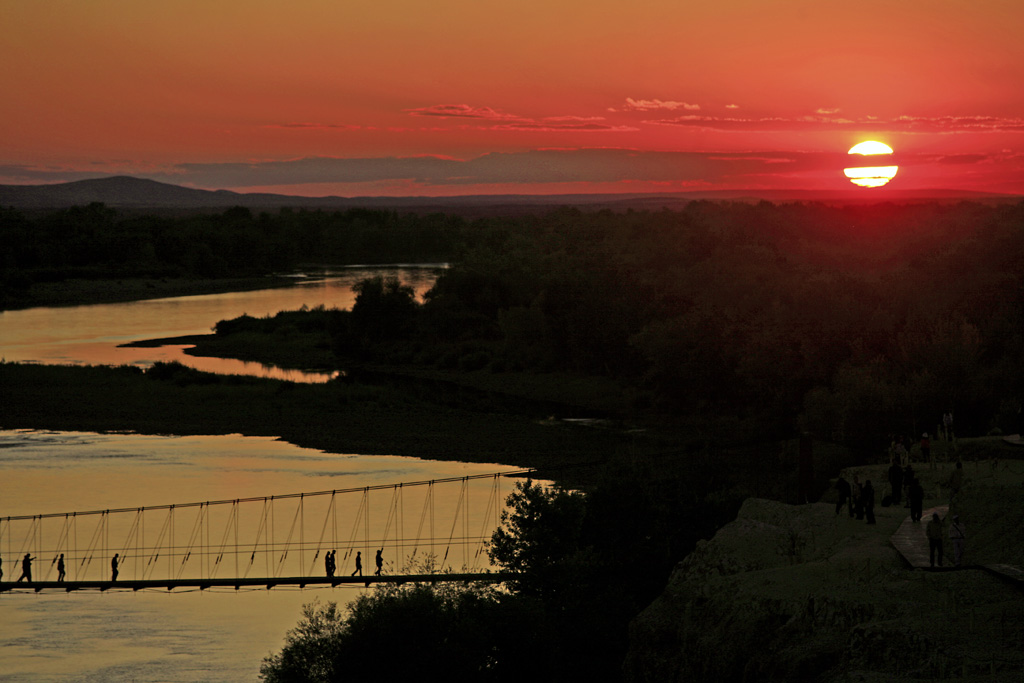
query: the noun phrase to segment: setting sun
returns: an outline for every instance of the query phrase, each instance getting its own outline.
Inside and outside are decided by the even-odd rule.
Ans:
[[[844,169],[845,176],[854,184],[863,187],[879,187],[888,183],[896,174],[899,166],[892,165],[890,166],[852,166]],[[854,145],[847,154],[858,154],[863,156],[884,155],[893,155],[893,149],[886,144],[876,141],[865,141]]]

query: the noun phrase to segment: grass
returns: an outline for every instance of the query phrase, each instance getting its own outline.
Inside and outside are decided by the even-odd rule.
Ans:
[[[540,416],[514,415],[433,403],[388,386],[336,381],[325,384],[298,384],[257,378],[213,375],[170,364],[146,373],[136,368],[50,366],[1,363],[0,368],[0,405],[4,405],[0,428],[19,428],[188,434],[240,434],[279,437],[297,445],[341,453],[396,454],[435,459],[488,462],[527,467],[551,467],[598,461],[625,453],[638,453],[666,447],[663,441],[649,441],[642,436],[588,428],[544,420]]]

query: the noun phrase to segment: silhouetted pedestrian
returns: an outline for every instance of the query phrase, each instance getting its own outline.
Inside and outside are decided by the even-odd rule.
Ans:
[[[115,554],[111,561],[111,566],[112,576],[111,580],[112,582],[116,581],[119,573],[119,554],[115,552]]]
[[[835,510],[836,515],[840,514],[843,507],[850,504],[851,487],[848,481],[844,477],[840,475],[836,483],[836,487],[838,491],[838,501]]]
[[[955,467],[950,477],[950,499],[952,503],[959,494],[963,484],[963,468],[962,461],[958,458],[956,462]]]
[[[948,442],[953,440],[953,414],[951,409],[943,415],[943,424],[945,440]]]
[[[31,562],[37,558],[32,558],[29,553],[26,553],[22,561],[22,573],[17,582],[20,582],[25,579],[28,583],[32,583],[32,569]]]
[[[903,436],[899,436],[895,447],[896,455],[901,467],[905,468],[909,466],[910,460],[909,451],[905,443]]]
[[[904,491],[906,499],[904,507],[908,508],[911,506],[910,497],[910,488],[912,483],[915,479],[915,473],[912,466],[908,464],[904,469],[903,480]]]
[[[376,567],[375,576],[381,576],[383,562],[382,557],[383,548],[376,551],[375,563]]]
[[[912,521],[917,522],[921,522],[923,511],[923,504],[924,492],[919,480],[915,477],[911,481],[909,488],[908,495],[910,507],[910,512]]]
[[[867,479],[862,490],[862,494],[864,513],[866,517],[866,523],[872,525],[876,523],[874,514],[875,494],[871,481]]]
[[[325,556],[325,569],[327,578],[333,578],[336,568],[334,555],[334,551],[328,551]]]
[[[962,558],[965,548],[965,530],[964,526],[959,520],[959,516],[954,514],[952,518],[952,522],[949,529],[949,537],[952,541],[954,558],[954,565],[959,568],[962,562]]]
[[[891,489],[891,504],[898,505],[902,499],[903,477],[903,470],[898,463],[893,462],[888,471],[888,477]]]
[[[936,554],[938,559],[938,566],[942,568],[943,544],[943,534],[942,521],[938,513],[933,513],[932,519],[928,523],[926,527],[926,533],[929,543],[929,547],[930,567],[936,567]]]
[[[352,573],[352,576],[358,575],[362,576],[362,571],[361,552],[357,550],[357,554],[355,558],[355,569]]]
[[[3,576],[2,563],[2,557],[0,557],[0,579],[1,581]]]
[[[58,582],[63,582],[65,578],[65,567],[64,554],[62,553],[59,557],[57,561],[58,578],[57,579]]]

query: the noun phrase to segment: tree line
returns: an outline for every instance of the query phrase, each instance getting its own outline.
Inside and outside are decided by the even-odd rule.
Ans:
[[[865,445],[887,441],[887,434],[932,431],[943,412],[954,411],[959,429],[973,433],[1018,430],[1024,371],[1024,204],[990,206],[976,203],[846,206],[701,202],[675,211],[585,211],[566,207],[532,215],[467,218],[367,210],[251,212],[241,207],[215,214],[184,216],[122,215],[97,203],[30,219],[12,210],[0,211],[4,296],[36,279],[135,273],[220,277],[266,273],[314,261],[340,263],[443,259],[453,262],[421,303],[396,281],[365,282],[353,311],[320,316],[338,357],[496,375],[570,373],[615,381],[636,411],[725,424],[735,432],[775,437],[807,430],[821,437]]]
[[[962,433],[1018,432],[1024,378],[1024,205],[990,207],[974,204],[849,207],[695,202],[682,211],[593,213],[564,208],[540,216],[487,219],[468,225],[461,253],[420,302],[399,281],[379,278],[362,282],[352,311],[315,311],[339,358],[394,364],[412,363],[447,371],[495,375],[565,373],[609,379],[629,397],[632,412],[709,423],[762,441],[808,431],[820,437],[866,448],[888,443],[890,434],[914,436],[933,431],[944,412],[952,411]],[[237,321],[218,326],[218,333],[243,324]]]

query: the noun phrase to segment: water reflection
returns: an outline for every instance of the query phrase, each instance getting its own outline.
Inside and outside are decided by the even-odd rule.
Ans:
[[[354,284],[363,279],[377,275],[397,277],[420,297],[433,286],[442,264],[358,267],[318,272],[315,277],[297,278],[292,286],[259,290],[178,297],[111,304],[65,307],[46,307],[0,312],[0,358],[10,362],[85,365],[131,365],[147,367],[158,361],[175,361],[197,369],[224,374],[242,374],[300,381],[325,381],[331,377],[320,373],[303,373],[234,360],[196,357],[185,354],[183,345],[145,348],[125,348],[118,345],[135,341],[209,333],[217,322],[246,314],[256,317],[273,315],[282,310],[296,310],[304,306],[350,309],[355,301]]]
[[[0,517],[234,498],[468,476],[510,469],[502,465],[431,461],[384,455],[329,454],[265,437],[219,436],[165,436],[0,430]],[[268,590],[181,593],[153,592],[88,594],[0,593],[0,652],[4,652],[0,680],[97,680],[254,681],[262,658],[281,647],[285,631],[297,623],[302,605],[316,597],[345,603],[356,597],[358,588]],[[11,580],[23,542],[5,524],[0,540],[5,580]],[[475,533],[486,506],[474,502],[471,526]],[[52,569],[49,555],[43,555],[36,568],[39,577]],[[447,535],[453,522],[438,512],[438,526]],[[363,567],[373,566],[370,554]],[[127,579],[131,564],[122,567]],[[513,482],[504,481],[506,494]]]

